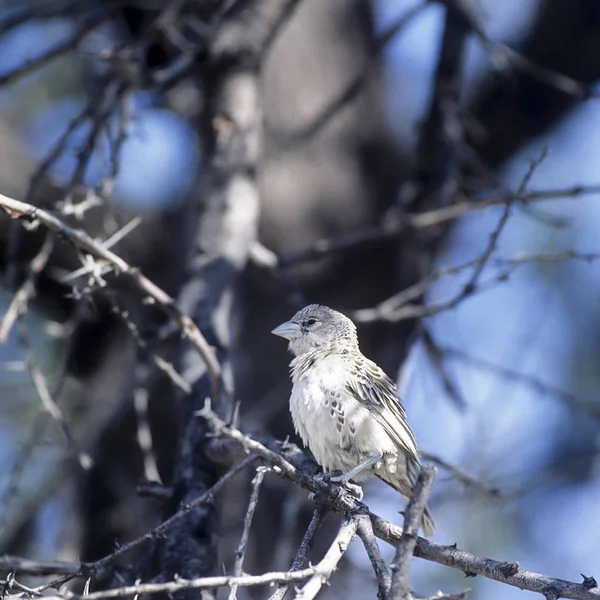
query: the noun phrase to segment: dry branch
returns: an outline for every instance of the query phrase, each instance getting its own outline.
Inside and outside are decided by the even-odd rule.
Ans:
[[[356,534],[357,526],[357,521],[353,518],[343,520],[338,532],[324,557],[319,564],[320,568],[303,587],[299,590],[295,596],[296,600],[313,600],[324,584],[328,582],[333,572],[336,568]]]
[[[378,600],[386,600],[389,596],[392,582],[389,569],[381,554],[378,544],[373,531],[371,520],[369,516],[361,514],[355,517],[358,524],[358,533],[365,547],[378,582]]]
[[[419,528],[426,505],[429,492],[433,484],[435,473],[435,468],[426,465],[421,467],[420,471],[413,489],[412,496],[405,511],[404,527],[401,539],[397,545],[396,552],[391,567],[392,573],[391,596],[392,600],[410,600],[411,596],[409,577],[411,561],[414,553],[417,541]]]
[[[369,514],[377,537],[395,546],[399,543],[402,537],[402,528],[372,513],[348,491],[314,476],[315,472],[314,465],[307,461],[306,456],[291,445],[272,444],[280,451],[274,450],[244,434],[236,428],[228,427],[207,407],[200,415],[210,421],[216,433],[237,441],[249,452],[254,452],[280,471],[286,477],[326,501],[335,511],[345,515],[356,514]],[[600,590],[585,583],[577,583],[523,570],[515,563],[509,563],[475,555],[458,549],[455,545],[444,545],[431,542],[423,538],[417,538],[415,556],[456,568],[466,573],[483,576],[518,588],[575,600],[600,600]]]
[[[83,231],[72,227],[49,212],[27,203],[12,199],[0,194],[0,206],[10,217],[34,224],[41,224],[65,239],[76,248],[88,254],[97,260],[111,265],[117,274],[125,276],[139,289],[148,301],[152,301],[158,306],[180,326],[182,333],[192,344],[205,362],[214,388],[218,391],[221,386],[221,375],[220,366],[211,348],[198,328],[189,316],[181,312],[176,305],[174,300],[160,288],[147,278],[137,269],[99,242],[93,239]]]
[[[424,229],[457,220],[468,215],[512,202],[527,205],[532,202],[570,198],[575,199],[590,195],[600,195],[600,185],[592,186],[575,186],[570,188],[541,190],[534,191],[515,197],[514,193],[503,191],[473,200],[456,201],[452,205],[419,213],[404,215],[397,219],[388,218],[377,226],[361,229],[345,235],[317,240],[308,247],[294,251],[279,257],[278,266],[285,268],[304,262],[316,260],[325,256],[364,244],[376,242],[396,237],[409,231]]]
[[[289,571],[296,571],[304,567],[308,557],[309,553],[313,546],[316,533],[323,521],[327,510],[322,501],[316,497],[315,502],[316,506],[312,517],[296,555],[290,565]],[[268,600],[282,600],[290,586],[289,582],[284,584],[280,584],[278,588],[272,596]]]

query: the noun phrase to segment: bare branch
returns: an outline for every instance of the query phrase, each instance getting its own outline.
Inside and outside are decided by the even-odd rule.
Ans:
[[[481,20],[478,16],[472,2],[468,0],[440,0],[446,6],[448,11],[455,13],[471,30],[481,41],[490,54],[496,68],[504,71],[511,67],[516,70],[526,73],[531,77],[561,92],[582,100],[598,96],[591,87],[555,70],[549,69],[502,43],[490,40],[486,34]]]
[[[217,492],[229,481],[256,460],[256,455],[250,455],[226,473],[210,488],[203,494],[191,502],[181,507],[175,514],[147,533],[119,547],[112,553],[94,562],[81,564],[79,571],[37,587],[35,591],[40,592],[50,588],[59,587],[76,577],[92,575],[114,563],[118,558],[145,543],[158,539],[166,533],[171,527],[204,503],[212,499]]]
[[[426,460],[434,463],[450,473],[459,481],[466,486],[475,490],[495,500],[501,499],[501,491],[497,488],[489,487],[474,477],[463,471],[462,469],[438,456],[425,451],[421,451],[421,456]]]
[[[49,421],[46,411],[42,410],[35,418],[32,426],[26,440],[17,454],[15,459],[7,476],[3,492],[0,496],[0,529],[6,529],[6,521],[9,516],[9,509],[12,503],[18,496],[22,479],[31,458],[35,450],[39,445],[47,428]]]
[[[356,535],[357,525],[356,519],[351,518],[343,521],[337,534],[326,554],[319,564],[320,569],[311,578],[298,592],[295,596],[296,600],[312,600],[318,593],[323,585],[327,583],[350,544]]]
[[[69,450],[74,454],[82,468],[87,471],[91,469],[94,463],[90,455],[86,452],[79,450],[78,445],[73,436],[61,409],[59,408],[51,394],[49,386],[44,375],[38,366],[32,349],[30,344],[27,326],[22,315],[20,315],[18,321],[19,339],[25,351],[27,367],[34,389],[43,407],[60,428],[66,438]]]
[[[0,207],[12,218],[34,223],[39,222],[52,231],[62,236],[74,246],[95,258],[110,263],[118,273],[127,277],[138,289],[167,314],[180,326],[182,333],[193,345],[206,364],[213,388],[216,392],[221,389],[221,369],[213,351],[199,329],[189,316],[180,311],[172,298],[147,278],[137,269],[128,264],[125,260],[93,239],[85,232],[71,227],[50,213],[33,205],[9,198],[0,194]]]
[[[417,299],[431,288],[435,282],[446,277],[457,275],[480,264],[482,257],[455,266],[441,268],[408,287],[371,308],[357,310],[349,313],[354,321],[364,323],[379,320],[387,320],[391,315],[410,302]],[[500,270],[494,280],[499,282],[507,280],[516,269],[532,263],[553,263],[557,264],[571,260],[576,260],[589,263],[600,260],[600,253],[582,252],[570,249],[562,252],[544,253],[519,253],[510,257],[490,257],[487,261],[488,265],[492,265]],[[409,318],[395,314],[395,318]],[[428,310],[432,309],[431,304]]]
[[[0,572],[10,571],[35,576],[58,575],[73,575],[79,572],[81,567],[80,563],[75,563],[60,561],[38,561],[20,557],[7,555],[0,555]]]
[[[572,392],[567,391],[547,383],[534,375],[531,375],[518,370],[506,367],[480,357],[474,356],[460,349],[449,346],[440,346],[440,350],[449,358],[459,360],[473,367],[486,370],[502,378],[523,383],[541,394],[554,397],[562,401],[566,404],[579,410],[584,410],[596,419],[600,419],[600,411],[594,399],[587,400]]]
[[[304,262],[313,261],[333,253],[364,244],[390,239],[412,230],[424,229],[457,220],[467,215],[501,205],[505,205],[509,200],[525,204],[542,201],[569,198],[576,199],[590,195],[600,194],[600,186],[594,186],[576,186],[569,188],[532,191],[519,197],[505,191],[486,195],[480,199],[459,201],[447,206],[420,213],[404,215],[396,218],[389,217],[377,226],[365,228],[342,236],[318,240],[306,248],[291,252],[279,257],[279,266],[285,268]]]
[[[503,212],[497,226],[492,233],[485,250],[480,259],[469,281],[465,287],[463,293],[468,294],[470,290],[474,288],[488,261],[496,247],[499,237],[508,221],[513,203],[512,199],[505,203]],[[515,197],[522,196],[535,172],[547,155],[547,148],[544,148],[537,158],[531,161],[529,168],[520,184]]]
[[[308,555],[314,544],[316,533],[323,521],[327,510],[327,508],[319,498],[315,498],[315,509],[308,527],[304,535],[299,548],[295,556],[290,565],[289,571],[295,571],[303,568],[307,561]],[[282,600],[290,587],[289,584],[280,584],[277,590],[268,600]]]
[[[234,568],[234,576],[239,577],[243,575],[243,565],[251,527],[258,501],[260,489],[266,473],[270,469],[260,466],[257,470],[252,482],[252,490],[247,510],[244,521],[244,525],[239,545],[236,554],[236,558]],[[230,589],[229,600],[236,600],[237,585],[233,584]]]
[[[411,596],[409,579],[411,562],[416,546],[419,528],[427,502],[427,498],[435,476],[435,467],[423,465],[413,488],[412,495],[405,511],[404,527],[401,539],[397,546],[396,551],[391,567],[392,573],[391,596],[392,600],[410,600]]]
[[[445,593],[437,592],[439,593],[428,598],[415,598],[415,600],[463,600],[466,596],[471,590],[467,589],[461,592],[451,593]]]
[[[370,560],[378,582],[378,600],[387,600],[391,590],[391,579],[390,572],[382,556],[374,534],[371,521],[369,515],[360,514],[355,516],[358,524],[358,533],[364,545]]]
[[[177,388],[187,395],[191,394],[192,390],[191,386],[176,369],[174,365],[157,354],[150,349],[150,344],[142,336],[137,326],[131,319],[128,311],[123,309],[118,305],[115,297],[109,294],[109,298],[112,302],[112,312],[118,315],[122,319],[135,342],[140,353],[156,367],[160,371],[166,375]]]
[[[343,108],[354,100],[365,86],[371,73],[371,62],[376,59],[406,26],[428,5],[425,1],[410,8],[395,21],[387,27],[375,41],[368,61],[358,72],[341,90],[337,95],[326,103],[318,115],[314,117],[312,121],[293,134],[287,136],[284,144],[277,144],[270,150],[270,155],[276,155],[296,147],[312,138],[328,124]]]
[[[432,95],[428,113],[421,128],[418,149],[418,175],[425,185],[422,206],[444,207],[452,203],[459,187],[460,174],[463,161],[460,150],[463,145],[464,135],[462,121],[459,114],[465,51],[469,28],[455,11],[446,10],[443,33],[438,55]]]
[[[286,477],[322,498],[337,512],[345,515],[356,514],[369,514],[375,535],[386,542],[396,546],[402,538],[402,528],[372,513],[347,490],[335,484],[330,484],[323,479],[313,477],[316,472],[313,462],[308,462],[305,455],[290,444],[283,446],[274,441],[272,447],[278,447],[281,451],[276,451],[255,440],[236,429],[228,426],[214,413],[207,407],[200,414],[212,424],[216,433],[237,441],[248,451],[254,452],[276,467]],[[441,545],[418,537],[414,554],[418,557],[459,569],[466,573],[481,575],[494,580],[520,588],[544,594],[553,593],[560,597],[576,600],[600,600],[600,589],[581,583],[572,582],[520,569],[517,563],[507,563],[476,555],[457,549],[456,545]],[[312,472],[308,465],[313,465]]]
[[[143,363],[139,363],[134,374],[135,380],[135,387],[133,391],[133,401],[137,423],[137,440],[143,459],[144,471],[144,475],[147,482],[162,483],[154,450],[152,434],[148,413],[148,408],[149,394],[146,386],[149,374],[147,365]]]
[[[251,587],[276,584],[282,582],[300,582],[310,577],[322,578],[330,576],[329,561],[324,564],[322,560],[318,565],[294,572],[270,572],[259,575],[225,576],[204,577],[190,580],[181,578],[163,583],[150,583],[134,585],[83,594],[76,594],[68,590],[63,590],[60,594],[44,596],[44,600],[107,600],[142,595],[165,594],[169,595],[182,590],[205,589],[228,586]]]
[[[37,279],[42,270],[46,267],[52,253],[54,246],[54,238],[48,233],[44,242],[38,253],[30,262],[27,278],[16,292],[0,324],[0,343],[4,343],[7,339],[14,323],[18,317],[26,312],[29,301],[35,295]]]

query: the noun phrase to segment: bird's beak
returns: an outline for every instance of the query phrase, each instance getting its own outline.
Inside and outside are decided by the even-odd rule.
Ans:
[[[300,325],[291,321],[288,321],[281,324],[271,331],[272,334],[282,337],[289,340],[293,340],[301,335],[301,330]]]

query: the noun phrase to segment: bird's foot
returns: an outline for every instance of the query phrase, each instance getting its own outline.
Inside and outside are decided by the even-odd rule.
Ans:
[[[340,483],[352,494],[352,495],[356,497],[358,501],[362,501],[364,496],[364,492],[361,486],[355,483],[348,481],[344,481]]]
[[[364,493],[361,486],[348,480],[344,474],[333,476],[325,473],[321,473],[314,476],[316,480],[327,484],[337,484],[343,487],[347,490],[360,501],[362,500]]]

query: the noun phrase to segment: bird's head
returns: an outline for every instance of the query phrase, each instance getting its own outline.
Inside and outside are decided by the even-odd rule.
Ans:
[[[357,336],[355,324],[346,316],[326,306],[311,304],[299,311],[289,320],[276,327],[271,333],[289,340],[289,349],[296,356],[321,348],[334,348],[338,346],[357,345]]]

